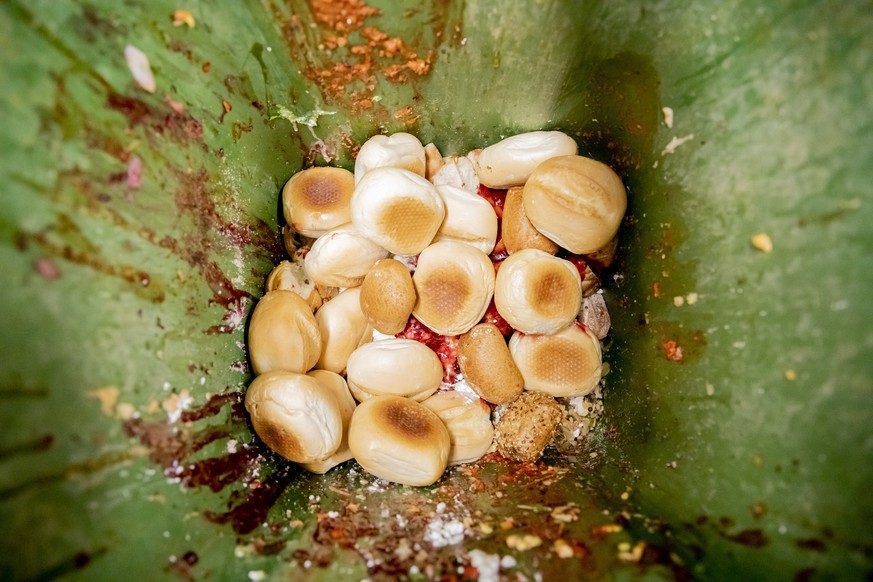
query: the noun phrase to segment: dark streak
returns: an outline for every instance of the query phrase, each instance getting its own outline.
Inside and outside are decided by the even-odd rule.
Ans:
[[[4,501],[20,494],[30,489],[47,485],[82,475],[96,472],[116,464],[127,461],[136,456],[136,452],[125,451],[108,453],[82,462],[69,465],[48,473],[42,474],[4,489],[0,490],[0,501]]]
[[[108,548],[102,547],[90,552],[84,551],[80,551],[74,554],[53,566],[41,572],[29,579],[29,582],[46,582],[60,578],[77,571],[84,569],[96,559],[104,555],[108,552]]]
[[[825,552],[827,548],[826,544],[823,541],[816,538],[810,538],[804,539],[796,540],[796,544],[798,548],[817,552]]]
[[[0,449],[0,460],[20,454],[26,454],[40,452],[44,452],[50,449],[54,443],[55,439],[52,434],[45,434],[20,443],[12,445],[8,447]]]
[[[228,503],[228,511],[219,513],[215,512],[205,512],[205,517],[212,522],[220,524],[231,523],[234,530],[237,534],[245,534],[252,531],[264,523],[270,510],[291,482],[291,466],[286,464],[274,472],[263,481],[259,482],[256,486],[250,485],[247,492],[243,495],[236,491]]]

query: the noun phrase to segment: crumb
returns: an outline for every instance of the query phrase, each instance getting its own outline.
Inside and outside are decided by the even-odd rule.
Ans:
[[[669,143],[667,144],[662,152],[662,156],[663,155],[673,154],[680,146],[693,139],[694,139],[694,134],[689,134],[682,137],[673,137]]]
[[[664,122],[667,127],[672,129],[673,125],[674,117],[674,112],[672,108],[668,107],[662,107],[662,111],[664,119]]]
[[[177,27],[185,25],[192,29],[195,25],[195,20],[191,12],[186,10],[176,10],[173,14],[173,25]]]
[[[685,302],[685,301],[684,297],[680,296],[675,296],[673,300],[674,306],[679,307],[683,306]]]
[[[661,346],[662,350],[666,358],[671,361],[680,362],[683,360],[683,351],[676,340],[667,340]]]
[[[753,236],[751,240],[753,246],[759,250],[763,251],[765,253],[770,253],[773,249],[773,245],[772,241],[769,236],[765,233],[760,233]]]

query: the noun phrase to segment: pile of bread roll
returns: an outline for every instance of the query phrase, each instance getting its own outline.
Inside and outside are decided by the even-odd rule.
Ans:
[[[583,324],[585,297],[592,294],[583,267],[557,255],[585,257],[614,251],[617,232],[626,209],[626,191],[620,179],[606,164],[578,155],[576,141],[559,131],[537,131],[513,136],[463,156],[442,156],[436,147],[406,133],[374,136],[361,146],[353,172],[338,167],[313,167],[295,174],[283,189],[283,209],[290,234],[284,238],[292,259],[277,266],[267,279],[266,292],[254,309],[248,330],[248,350],[255,378],[247,390],[245,404],[258,437],[277,454],[319,474],[353,458],[374,476],[409,485],[430,485],[439,479],[448,465],[475,461],[494,447],[507,458],[536,461],[551,438],[561,414],[556,399],[589,394],[601,379],[601,330]],[[456,391],[444,381],[444,361],[426,344],[397,336],[412,319],[455,342],[460,375],[472,391]],[[491,304],[514,331],[508,339],[492,320],[482,320]],[[505,190],[505,204],[495,206],[479,190]],[[491,422],[496,407],[501,419]]]

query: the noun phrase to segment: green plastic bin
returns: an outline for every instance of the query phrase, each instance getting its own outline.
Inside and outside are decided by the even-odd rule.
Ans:
[[[6,580],[246,580],[519,579],[869,580],[873,572],[873,97],[873,8],[869,1],[704,2],[281,0],[224,1],[0,1],[0,258],[4,314],[0,345],[0,578]],[[550,453],[536,466],[490,461],[451,471],[436,487],[414,488],[377,483],[352,463],[317,477],[278,461],[254,441],[240,398],[250,378],[244,347],[245,324],[272,264],[281,258],[279,192],[291,174],[311,164],[352,165],[355,149],[375,132],[410,131],[447,153],[462,153],[520,131],[559,128],[577,139],[581,153],[608,162],[629,187],[629,211],[621,232],[620,260],[604,280],[614,326],[604,354],[609,366],[604,415],[582,449],[570,457]],[[135,81],[124,55],[129,45],[147,56],[156,85]],[[762,233],[773,243],[771,253],[755,238]]]

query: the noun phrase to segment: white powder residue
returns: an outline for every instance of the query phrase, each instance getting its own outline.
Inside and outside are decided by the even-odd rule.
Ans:
[[[457,520],[444,521],[442,518],[434,518],[428,525],[425,534],[425,540],[431,543],[435,548],[462,543],[464,539],[465,526],[461,521]]]
[[[454,380],[451,384],[443,383],[440,388],[440,390],[452,390],[478,398],[478,396],[461,373],[457,373]]]
[[[481,582],[495,582],[499,581],[500,559],[499,555],[489,554],[477,549],[475,549],[469,552],[470,563],[478,572],[478,580]]]

